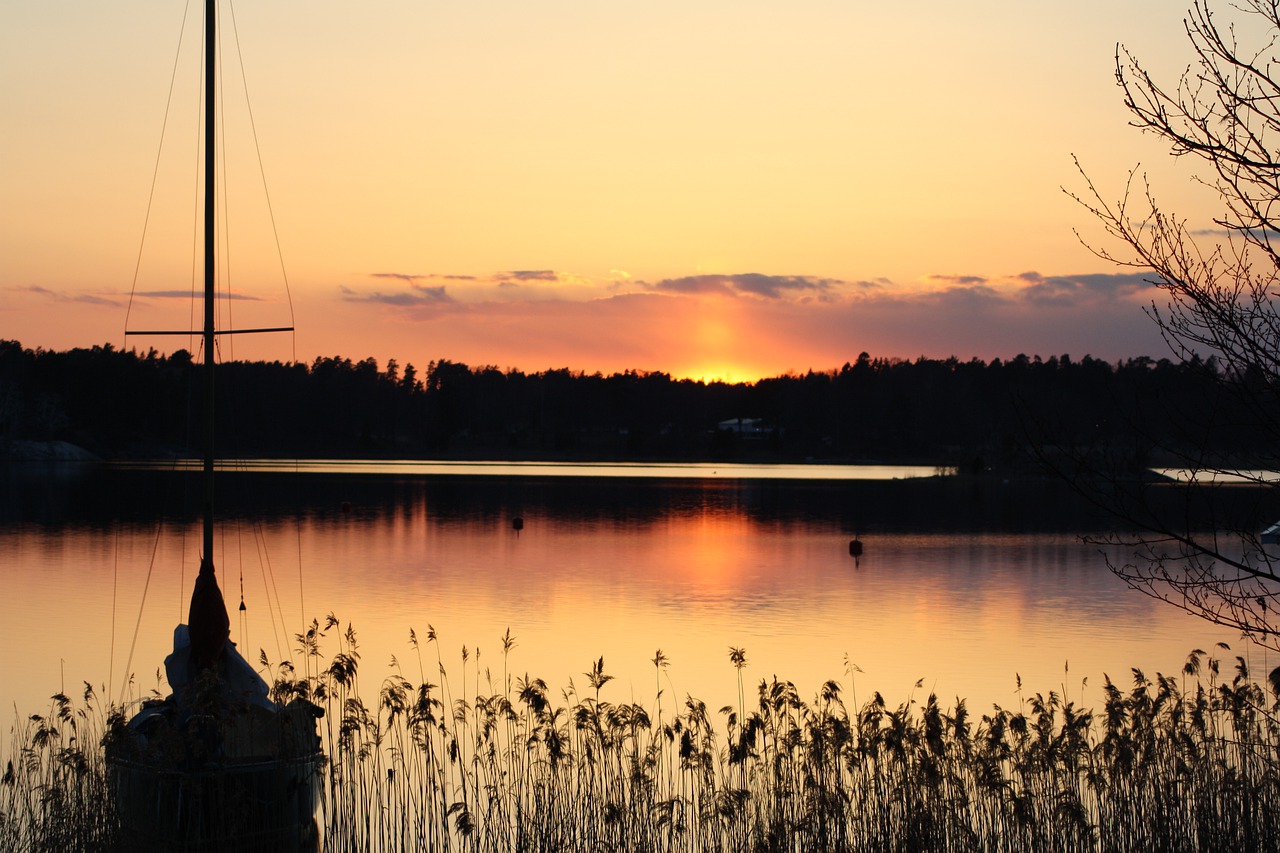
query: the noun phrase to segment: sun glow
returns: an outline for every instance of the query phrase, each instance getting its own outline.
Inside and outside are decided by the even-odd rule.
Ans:
[[[714,313],[709,316],[705,314],[694,319],[688,333],[686,356],[672,371],[677,377],[706,382],[722,381],[727,383],[756,381],[763,375],[759,370],[743,363],[740,358],[744,344],[744,327],[740,306],[725,298],[709,297],[699,306],[701,311]]]
[[[719,363],[700,363],[681,370],[676,370],[674,374],[677,378],[705,382],[703,383],[722,382],[730,384],[742,382],[754,382],[761,378],[757,371],[753,371],[742,366]]]

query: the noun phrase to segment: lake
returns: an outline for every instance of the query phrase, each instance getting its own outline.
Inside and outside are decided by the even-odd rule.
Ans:
[[[613,680],[604,697],[650,704],[659,685],[670,696],[694,695],[716,709],[737,697],[730,647],[745,648],[747,685],[777,674],[811,697],[825,679],[838,679],[862,702],[878,689],[892,705],[936,691],[946,706],[964,696],[973,710],[1013,706],[1033,692],[1065,691],[1072,701],[1100,707],[1104,673],[1127,686],[1131,668],[1176,673],[1190,650],[1223,641],[1246,653],[1238,637],[1129,590],[1109,572],[1099,550],[1078,537],[1106,526],[1060,484],[928,476],[934,469],[805,467],[792,472],[730,466],[554,466],[326,462],[252,465],[219,479],[221,524],[215,557],[236,641],[249,660],[287,658],[305,621],[332,613],[360,639],[362,689],[371,700],[394,662],[413,681],[439,679],[428,632],[433,629],[452,688],[472,692],[486,671],[543,677],[557,695],[601,657]],[[4,581],[0,620],[11,656],[0,689],[0,703],[23,714],[46,708],[51,693],[107,683],[118,696],[128,671],[145,687],[153,687],[175,623],[184,618],[199,545],[195,476],[183,466],[10,466],[0,502],[0,557]],[[517,642],[504,663],[501,638],[508,629]],[[849,543],[856,535],[865,547],[860,561],[850,558]],[[672,664],[656,673],[652,660],[659,648]],[[420,641],[421,657],[408,641],[411,628]]]

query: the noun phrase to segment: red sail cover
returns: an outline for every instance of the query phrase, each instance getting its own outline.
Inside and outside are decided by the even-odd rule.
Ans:
[[[222,656],[229,634],[229,619],[222,594],[216,579],[212,562],[207,557],[202,559],[198,576],[196,580],[190,604],[188,620],[191,646],[191,656],[197,673],[214,666]]]

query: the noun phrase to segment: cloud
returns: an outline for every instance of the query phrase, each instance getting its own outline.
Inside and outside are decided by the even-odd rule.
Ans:
[[[1130,300],[1151,290],[1154,273],[1138,271],[1048,276],[1033,271],[1001,276],[947,273],[925,275],[915,286],[900,287],[886,277],[853,281],[796,274],[704,274],[663,279],[653,282],[632,279],[621,270],[611,270],[606,276],[594,278],[547,269],[499,271],[482,275],[375,273],[370,278],[394,280],[408,286],[403,290],[365,292],[354,286],[341,288],[341,299],[401,308],[437,307],[450,303],[474,307],[485,304],[512,305],[534,302],[576,303],[633,293],[690,297],[715,296],[756,300],[763,304],[808,303],[832,305],[853,300],[866,305],[870,299],[881,305],[947,306],[951,310],[991,310],[998,306],[1035,306],[1042,309],[1097,306]]]
[[[601,283],[576,274],[544,269],[545,270],[522,270],[502,271],[471,278],[477,284],[494,286],[509,294],[513,294],[522,288],[548,284],[574,286],[572,285],[594,287]]]
[[[378,278],[387,278],[401,280],[411,285],[415,285],[419,281],[428,277],[420,274],[411,274],[393,273],[372,273],[369,277]]]
[[[518,270],[495,274],[494,279],[498,281],[559,281],[561,278],[560,274],[553,270]]]
[[[922,278],[926,283],[943,286],[970,286],[987,284],[988,280],[986,276],[977,275],[931,274]]]
[[[1070,277],[1092,292],[1113,296],[1125,296],[1159,286],[1161,279],[1154,271],[1145,272],[1114,274],[1088,274]]]
[[[1020,292],[1021,297],[1031,303],[1043,306],[1064,306],[1090,303],[1100,300],[1106,301],[1129,297],[1139,292],[1153,287],[1157,277],[1153,272],[1136,272],[1109,274],[1098,273],[1045,277],[1036,272],[1025,272],[1015,278],[1026,285]]]
[[[615,293],[635,288],[638,284],[618,281],[613,271],[608,278],[592,278],[572,273],[544,269],[499,271],[481,275],[461,274],[412,274],[393,272],[372,273],[368,276],[408,286],[408,292],[380,290],[367,291],[354,283],[339,289],[344,301],[373,303],[402,308],[417,308],[451,303],[470,306],[490,302],[502,304],[542,301],[585,301],[598,298],[607,293]]]
[[[1117,301],[1129,300],[1153,287],[1156,277],[1153,271],[1134,271],[1119,273],[1093,273],[1052,276],[1045,276],[1033,270],[1014,275],[998,276],[944,274],[929,274],[920,280],[930,287],[923,292],[915,291],[914,297],[925,301],[942,302],[955,306],[1002,305],[1013,307],[1023,305],[1046,309],[1073,307],[1097,307]],[[899,297],[910,300],[914,296],[909,294]]]
[[[422,282],[437,279],[456,280],[461,277],[385,272],[368,274],[370,278],[389,279],[406,283],[410,289],[405,291],[387,293],[382,291],[362,292],[348,286],[338,286],[342,301],[378,304],[396,307],[409,308],[432,306],[454,303],[454,298],[448,293],[445,285],[429,285]]]
[[[434,306],[451,303],[455,301],[446,291],[445,286],[427,286],[414,283],[411,291],[394,293],[385,293],[377,291],[370,293],[362,293],[345,286],[339,286],[343,301],[380,304],[398,307],[411,307]]]
[[[57,292],[37,285],[29,286],[15,289],[23,290],[55,301],[114,307],[121,307],[125,304],[119,299],[87,293],[74,293],[70,294]]]
[[[824,293],[841,283],[835,280],[801,276],[780,276],[755,273],[739,274],[709,274],[662,280],[651,286],[660,292],[688,294],[716,294],[737,295],[744,294],[776,300],[790,293]]]
[[[200,294],[189,290],[166,290],[164,291],[139,291],[135,295],[141,297],[164,299],[190,299],[199,298]],[[230,294],[220,292],[217,298],[239,301],[248,301],[257,302],[264,301],[259,297],[247,294],[234,292]]]
[[[1074,282],[1059,278],[1051,278],[1029,285],[1023,293],[1023,297],[1029,301],[1041,305],[1068,305],[1075,304],[1078,300],[1081,290],[1080,286]]]
[[[978,285],[949,287],[931,294],[925,294],[922,301],[942,304],[953,310],[974,310],[989,311],[996,305],[1005,303],[1007,299],[994,287],[982,284]]]
[[[1280,231],[1264,227],[1257,228],[1239,229],[1218,226],[1212,228],[1190,229],[1187,233],[1191,236],[1196,236],[1222,238],[1243,234],[1258,240],[1274,240],[1280,237]]]
[[[725,283],[726,276],[703,275],[673,279],[664,279],[651,286],[654,290],[663,292],[689,294],[708,293],[728,293],[729,289]]]

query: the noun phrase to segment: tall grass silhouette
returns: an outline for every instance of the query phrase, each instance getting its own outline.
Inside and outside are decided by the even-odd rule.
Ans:
[[[479,648],[445,656],[434,631],[409,635],[410,658],[400,661],[366,693],[357,635],[332,616],[297,637],[313,676],[299,676],[288,663],[273,667],[275,699],[308,698],[326,709],[321,728],[326,755],[323,848],[328,851],[1270,851],[1280,849],[1280,735],[1275,694],[1252,677],[1242,656],[1223,667],[1225,648],[1191,652],[1181,673],[1151,678],[1133,669],[1126,689],[1106,679],[1098,712],[1078,707],[1057,692],[1020,694],[1019,706],[973,715],[962,699],[945,708],[933,695],[892,705],[878,692],[859,706],[852,700],[855,666],[806,697],[785,679],[763,679],[748,690],[746,650],[728,650],[738,677],[737,704],[715,710],[693,697],[670,697],[661,686],[670,661],[660,650],[654,655],[654,694],[649,704],[614,700],[604,658],[588,662],[581,681],[553,690],[540,678],[511,672],[515,638],[503,636],[499,661],[482,660]],[[13,753],[0,786],[0,848],[8,850],[111,850],[116,829],[99,741],[123,716],[122,708],[103,709],[88,687],[80,706],[58,695],[48,713],[22,719],[13,729]]]
[[[84,851],[113,849],[116,835],[116,822],[106,782],[103,742],[108,714],[88,682],[78,704],[62,692],[54,695],[46,713],[19,717],[11,730],[12,744],[0,782],[0,849],[11,851]]]

